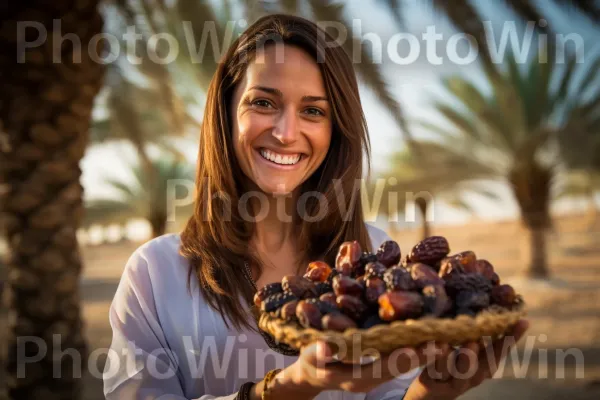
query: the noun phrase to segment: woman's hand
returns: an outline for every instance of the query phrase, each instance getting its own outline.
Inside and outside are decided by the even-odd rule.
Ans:
[[[435,346],[431,343],[415,349],[410,348],[400,349],[369,364],[363,365],[352,365],[335,362],[330,348],[326,343],[318,342],[303,349],[297,361],[278,374],[272,387],[273,398],[285,398],[289,400],[312,399],[322,391],[329,390],[340,390],[352,392],[367,392],[399,375],[418,367],[434,362],[439,358],[446,356],[450,351],[448,344],[439,344]]]
[[[411,385],[403,399],[408,400],[450,400],[456,398],[470,389],[479,385],[486,379],[491,378],[496,371],[500,362],[508,353],[514,345],[523,336],[529,325],[526,320],[520,320],[514,327],[511,333],[503,338],[495,341],[485,347],[475,342],[468,343],[460,352],[453,351],[443,357],[438,358],[433,364],[428,365]]]

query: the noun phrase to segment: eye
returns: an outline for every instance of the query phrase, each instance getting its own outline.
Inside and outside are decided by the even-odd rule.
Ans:
[[[252,105],[257,106],[263,108],[271,108],[273,107],[271,103],[268,101],[263,99],[259,99],[252,102]]]
[[[304,111],[308,114],[312,116],[324,116],[325,114],[323,111],[318,108],[313,107],[309,107]]]

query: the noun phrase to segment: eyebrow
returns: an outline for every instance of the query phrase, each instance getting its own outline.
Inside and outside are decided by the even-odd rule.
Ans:
[[[279,89],[275,88],[268,87],[256,85],[251,87],[249,90],[254,90],[252,89],[258,90],[275,95],[279,97],[283,97],[283,94]],[[304,95],[301,99],[302,102],[325,101],[329,101],[327,97],[319,96]]]

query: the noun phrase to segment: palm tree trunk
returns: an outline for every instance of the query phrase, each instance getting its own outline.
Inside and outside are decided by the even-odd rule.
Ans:
[[[547,230],[542,228],[535,229],[529,228],[527,232],[529,236],[529,263],[526,271],[526,275],[531,278],[540,279],[548,278],[547,259]]]
[[[152,237],[155,238],[164,234],[165,234],[166,230],[167,218],[165,215],[159,214],[155,214],[149,218],[149,221],[151,225],[152,231]]]
[[[546,237],[548,230],[552,227],[550,212],[550,190],[553,173],[551,168],[544,167],[531,160],[522,160],[510,173],[509,178],[514,194],[520,209],[522,222],[529,235],[529,249],[528,264],[525,268],[524,274],[529,277],[546,279],[549,275],[547,263],[547,254]]]
[[[44,1],[10,2],[3,6],[4,31],[0,38],[0,63],[2,67],[0,101],[0,144],[0,180],[8,189],[0,198],[0,227],[4,230],[9,246],[7,301],[10,315],[7,362],[7,377],[10,399],[78,399],[81,395],[79,357],[84,368],[87,360],[80,311],[79,278],[82,266],[76,235],[83,213],[80,162],[88,142],[88,131],[94,98],[103,83],[103,65],[90,57],[90,53],[103,54],[88,46],[92,37],[102,32],[102,19],[97,9],[97,0],[50,2]],[[18,26],[24,22],[44,28],[49,35],[38,34],[35,28],[28,28],[24,37],[30,43],[40,37],[40,43],[24,51],[24,62],[19,63],[18,49],[24,47]],[[53,34],[53,21],[60,21],[60,35]]]
[[[421,235],[422,239],[424,239],[431,236],[431,230],[429,222],[427,218],[427,214],[429,205],[427,201],[423,199],[419,198],[415,201],[419,209],[421,217]]]

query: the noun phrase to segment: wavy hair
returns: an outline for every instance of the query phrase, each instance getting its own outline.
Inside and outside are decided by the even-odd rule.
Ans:
[[[238,206],[239,200],[245,189],[244,175],[234,153],[232,135],[232,116],[229,109],[236,85],[242,80],[248,64],[270,39],[301,49],[314,58],[322,74],[327,95],[332,105],[332,137],[327,155],[314,174],[301,185],[300,192],[314,191],[323,195],[320,202],[316,197],[309,197],[302,215],[297,215],[299,248],[304,250],[302,260],[324,260],[333,266],[338,248],[343,241],[357,240],[364,250],[372,250],[362,210],[360,191],[365,155],[368,166],[370,158],[368,131],[359,95],[357,80],[351,59],[330,35],[311,21],[295,16],[276,14],[263,17],[250,26],[230,47],[219,64],[209,87],[200,135],[194,210],[181,235],[180,253],[189,261],[189,279],[197,277],[202,294],[210,306],[220,313],[228,327],[230,322],[238,329],[243,327],[254,329],[243,302],[250,306],[255,292],[252,283],[244,278],[243,268],[246,261],[261,272],[260,259],[247,245],[254,232],[254,224],[241,217]],[[315,221],[311,221],[315,215],[321,216]]]

